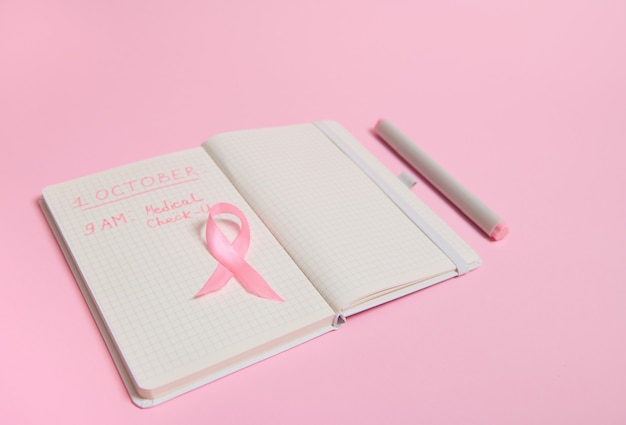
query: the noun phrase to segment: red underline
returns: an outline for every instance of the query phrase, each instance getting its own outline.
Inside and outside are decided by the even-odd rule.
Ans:
[[[150,189],[142,191],[143,192],[134,193],[130,195],[105,202],[92,206],[81,209],[84,211],[96,208],[121,201],[148,193],[174,186],[183,184],[199,180],[198,178],[194,178],[187,180],[183,181],[169,184]]]

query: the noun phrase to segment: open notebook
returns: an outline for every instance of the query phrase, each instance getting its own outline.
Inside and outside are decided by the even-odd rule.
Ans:
[[[345,317],[471,270],[481,263],[476,253],[355,140],[349,132],[333,121],[322,121],[309,124],[225,133],[212,138],[200,147],[161,156],[45,188],[41,204],[135,404],[150,407],[338,327]],[[248,219],[250,240],[244,259],[285,302],[266,299],[250,294],[235,276],[221,290],[195,297],[220,264],[206,246],[205,233],[210,206],[223,202],[236,206]],[[214,220],[232,243],[242,229],[241,220],[224,214]]]

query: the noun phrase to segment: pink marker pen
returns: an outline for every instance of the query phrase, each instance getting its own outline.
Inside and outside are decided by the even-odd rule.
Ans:
[[[387,120],[380,119],[375,128],[376,133],[438,190],[445,196],[493,240],[500,240],[508,234],[509,229],[502,219],[474,195],[470,192],[405,135]]]

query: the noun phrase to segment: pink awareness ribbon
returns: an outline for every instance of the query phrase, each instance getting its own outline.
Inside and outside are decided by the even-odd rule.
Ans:
[[[248,263],[244,259],[250,244],[250,230],[248,222],[243,212],[233,205],[228,203],[218,203],[210,207],[206,229],[206,239],[207,247],[212,256],[220,263],[202,288],[195,296],[196,297],[219,290],[226,285],[231,278],[235,277],[247,292],[263,298],[279,301],[284,301],[269,285],[259,273]],[[215,222],[214,217],[221,214],[232,214],[238,217],[241,223],[239,232],[231,244]]]

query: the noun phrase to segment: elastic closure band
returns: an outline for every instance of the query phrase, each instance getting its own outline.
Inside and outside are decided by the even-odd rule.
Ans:
[[[338,135],[323,121],[317,121],[312,123],[345,154],[383,191],[426,236],[455,264],[458,275],[466,274],[469,270],[469,267],[463,258],[451,244],[446,240],[427,222],[410,206],[396,190],[392,187]]]

